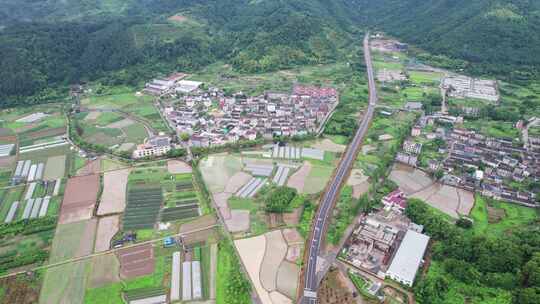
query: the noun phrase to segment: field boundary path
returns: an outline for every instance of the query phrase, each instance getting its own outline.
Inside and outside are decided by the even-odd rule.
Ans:
[[[125,246],[119,248],[115,248],[105,251],[91,254],[69,259],[55,263],[38,266],[33,268],[10,273],[6,274],[0,276],[0,280],[1,279],[26,273],[30,271],[34,271],[52,268],[75,262],[77,262],[95,257],[101,256],[114,253],[118,251],[154,243],[162,241],[171,237],[175,237],[187,235],[198,232],[203,231],[214,228],[219,227],[218,224],[209,225],[209,226],[167,236],[146,241]]]
[[[370,32],[367,32],[363,40],[364,57],[367,70],[369,93],[369,101],[367,110],[361,121],[353,139],[345,153],[335,173],[320,202],[314,224],[310,234],[309,245],[306,250],[303,273],[303,293],[299,297],[301,303],[312,304],[317,303],[317,292],[319,281],[317,273],[317,269],[320,263],[319,259],[320,247],[324,240],[326,228],[334,206],[343,184],[350,173],[353,163],[357,156],[360,147],[367,132],[373,117],[377,100],[377,94],[370,50],[369,41]]]

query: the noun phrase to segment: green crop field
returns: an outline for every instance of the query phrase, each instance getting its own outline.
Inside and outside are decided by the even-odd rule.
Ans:
[[[438,85],[442,79],[443,75],[442,73],[432,72],[412,71],[408,72],[411,82],[418,85]]]
[[[123,231],[129,230],[146,229],[153,228],[156,222],[163,200],[163,195],[161,187],[158,185],[153,185],[135,186],[131,185],[128,190],[126,210],[123,216]]]
[[[144,293],[152,291],[162,290],[170,286],[169,280],[164,279],[170,277],[171,266],[172,260],[170,251],[166,250],[163,251],[155,249],[156,260],[155,269],[152,274],[136,278],[124,280],[101,287],[87,289],[85,293],[83,290],[84,300],[84,304],[94,304],[111,303],[109,304],[123,303],[122,296],[122,292],[137,294],[142,292]]]
[[[514,127],[512,122],[504,122],[481,119],[479,120],[468,120],[464,122],[464,127],[468,129],[474,129],[487,136],[503,138],[518,138],[520,135],[519,130]]]

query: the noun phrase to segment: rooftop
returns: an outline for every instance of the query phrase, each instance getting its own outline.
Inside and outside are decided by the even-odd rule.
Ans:
[[[425,235],[408,229],[400,246],[395,255],[387,272],[399,277],[412,283],[420,266],[429,241],[429,237]]]

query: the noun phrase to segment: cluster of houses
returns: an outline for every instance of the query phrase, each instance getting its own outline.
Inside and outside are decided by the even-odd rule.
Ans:
[[[458,129],[453,129],[447,138],[448,148],[448,157],[442,162],[442,167],[447,174],[443,180],[469,190],[481,192],[483,195],[497,199],[536,207],[536,195],[530,191],[516,189],[510,186],[512,182],[521,183],[527,179],[540,180],[540,152],[526,150],[521,144],[515,144],[511,139],[487,137],[472,130]]]
[[[337,105],[339,98],[337,90],[333,88],[295,85],[291,93],[278,93],[268,92],[260,96],[250,97],[240,92],[227,97],[222,90],[215,88],[204,90],[199,88],[182,95],[176,103],[163,109],[164,115],[171,126],[180,134],[185,133],[190,135],[190,146],[203,147],[220,145],[235,142],[241,139],[253,140],[260,136],[271,138],[275,136],[294,136],[320,132],[324,124]]]
[[[522,144],[506,138],[494,138],[483,135],[473,130],[461,129],[453,125],[463,122],[461,117],[454,117],[438,113],[434,115],[421,117],[411,131],[411,138],[403,143],[403,150],[397,153],[396,160],[411,166],[418,166],[419,158],[423,146],[414,139],[422,134],[429,140],[442,139],[447,146],[439,149],[438,153],[445,157],[443,161],[430,159],[426,169],[433,172],[443,170],[444,175],[441,181],[446,184],[456,186],[467,190],[479,192],[488,197],[534,207],[538,206],[536,195],[529,191],[511,186],[529,180],[536,181],[540,180],[540,150],[531,149]],[[451,124],[454,128],[433,127],[431,132],[424,132],[425,126],[433,126],[436,121]]]

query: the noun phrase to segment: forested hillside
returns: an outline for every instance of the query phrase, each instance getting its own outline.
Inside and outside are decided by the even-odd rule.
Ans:
[[[533,0],[375,0],[353,0],[361,14],[356,14],[357,20],[364,24],[378,27],[408,42],[419,46],[433,53],[446,55],[454,58],[469,61],[465,66],[468,71],[479,74],[491,73],[507,77],[511,80],[519,80],[529,78],[540,70],[540,13],[540,1]]]
[[[159,72],[167,73],[174,70],[193,71],[219,59],[229,63],[238,71],[247,72],[271,71],[297,65],[331,62],[343,57],[351,43],[356,42],[353,29],[363,27],[378,28],[430,52],[418,52],[417,57],[425,61],[452,69],[464,69],[471,74],[493,74],[508,81],[527,81],[540,75],[540,2],[535,0],[346,0],[331,1],[319,0],[33,0],[0,0],[0,105],[38,102],[55,98],[60,92],[65,93],[66,85],[83,80],[102,79],[105,83],[136,85]],[[174,22],[167,18],[177,14],[182,17]]]
[[[39,102],[56,97],[59,91],[54,88],[76,82],[101,78],[105,83],[136,85],[159,72],[165,73],[176,70],[193,71],[217,60],[228,61],[239,71],[252,72],[271,71],[296,65],[332,62],[342,56],[352,41],[348,32],[348,18],[340,2],[298,0],[290,1],[280,0],[258,1],[236,0],[208,0],[204,1],[186,0],[136,0],[30,1],[0,0],[0,11],[6,19],[2,18],[4,27],[0,34],[0,101],[3,106],[19,103]],[[182,18],[175,20],[167,19],[177,14]]]

